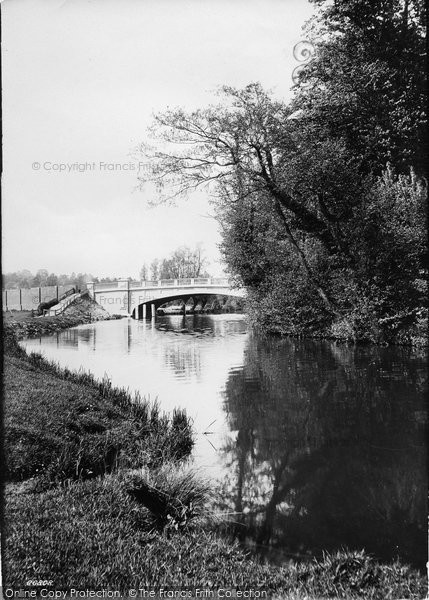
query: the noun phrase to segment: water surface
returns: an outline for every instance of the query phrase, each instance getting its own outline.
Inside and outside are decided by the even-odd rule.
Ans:
[[[193,420],[196,433],[195,465],[217,483],[216,508],[233,515],[235,534],[244,542],[255,546],[271,560],[281,562],[290,556],[303,556],[344,547],[364,549],[385,560],[399,557],[422,568],[426,561],[427,419],[425,396],[427,386],[425,357],[417,351],[400,347],[348,346],[326,341],[262,338],[249,332],[243,315],[166,316],[153,321],[118,320],[87,324],[50,336],[24,341],[24,345],[69,368],[89,370],[98,377],[108,376],[113,383],[159,401],[163,411],[182,406]]]

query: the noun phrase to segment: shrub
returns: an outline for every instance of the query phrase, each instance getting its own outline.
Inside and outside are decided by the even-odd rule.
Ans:
[[[130,495],[150,511],[152,524],[159,529],[177,529],[187,527],[192,523],[201,519],[204,514],[211,488],[208,482],[197,476],[195,472],[191,470],[178,469],[177,464],[167,463],[155,471],[143,470],[132,474],[127,488]]]

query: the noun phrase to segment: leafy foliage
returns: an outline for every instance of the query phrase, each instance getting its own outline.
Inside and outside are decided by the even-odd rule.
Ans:
[[[150,269],[144,263],[140,271],[140,276],[141,280],[151,279],[155,281],[161,279],[189,278],[200,277],[208,277],[206,269],[208,262],[204,254],[203,245],[200,243],[193,249],[187,246],[183,246],[176,249],[168,258],[154,259],[150,265]]]
[[[306,26],[306,34],[315,46],[314,58],[302,72],[303,87],[299,89],[293,104],[295,109],[301,109],[308,127],[320,138],[345,140],[348,150],[361,161],[362,169],[379,174],[389,160],[401,171],[407,171],[411,164],[421,176],[425,174],[427,149],[426,111],[425,3],[421,0],[377,0],[370,2],[355,0],[332,2],[325,0],[311,0],[320,10]]]
[[[421,0],[379,0],[369,3],[362,0],[339,2],[313,0],[320,12],[307,24],[307,33],[315,46],[315,58],[302,71],[301,80],[291,105],[275,99],[256,82],[240,90],[225,86],[219,92],[220,104],[188,113],[178,108],[156,116],[152,132],[158,140],[156,149],[142,148],[151,163],[153,180],[157,183],[161,200],[183,195],[205,185],[213,194],[223,237],[222,252],[232,275],[248,288],[252,316],[265,330],[304,334],[312,333],[379,342],[420,340],[426,314],[424,294],[427,277],[425,151],[424,7]]]

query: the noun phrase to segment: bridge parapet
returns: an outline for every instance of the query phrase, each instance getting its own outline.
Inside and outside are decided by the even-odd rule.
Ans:
[[[150,280],[136,281],[120,280],[103,283],[96,283],[92,282],[87,286],[93,287],[94,291],[106,291],[116,289],[131,289],[154,288],[166,288],[188,286],[192,287],[201,285],[208,286],[223,286],[228,287],[230,286],[230,282],[228,278],[203,278],[184,278],[172,279]]]
[[[116,289],[118,288],[118,282],[116,281],[114,282],[102,283],[90,284],[93,285],[95,290],[99,291],[103,291],[107,290]]]

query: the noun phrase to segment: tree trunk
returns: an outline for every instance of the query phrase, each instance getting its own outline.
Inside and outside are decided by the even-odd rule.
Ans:
[[[307,260],[304,253],[299,246],[293,235],[279,202],[278,200],[276,203],[276,209],[283,223],[287,236],[300,260],[301,263],[309,278],[328,311],[339,317],[339,313],[332,299],[330,299],[328,293],[323,288]]]

